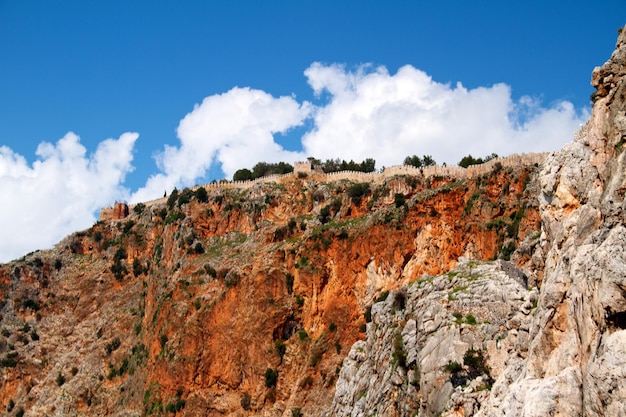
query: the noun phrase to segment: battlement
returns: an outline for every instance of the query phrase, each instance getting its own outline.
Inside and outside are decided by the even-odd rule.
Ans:
[[[100,213],[100,221],[113,220],[119,220],[123,219],[128,216],[129,212],[129,205],[125,202],[118,202],[116,201],[113,207],[109,207],[101,208]]]
[[[313,165],[308,161],[300,161],[298,162],[294,162],[294,174],[297,175],[300,173],[309,174],[313,172]]]
[[[516,154],[492,159],[482,164],[472,165],[467,168],[455,166],[436,165],[418,168],[406,165],[400,165],[387,167],[381,172],[372,172],[368,173],[356,171],[343,171],[326,173],[312,166],[310,162],[294,162],[294,172],[283,174],[274,174],[252,180],[215,182],[189,187],[194,191],[201,187],[208,190],[223,189],[248,189],[259,183],[279,183],[299,178],[299,173],[303,173],[320,182],[330,182],[342,180],[361,182],[381,183],[387,179],[395,176],[406,175],[421,176],[425,178],[436,176],[444,176],[458,179],[473,178],[491,172],[498,164],[502,167],[538,165],[543,165],[549,153],[528,153],[526,154]],[[100,212],[100,220],[117,220],[125,218],[128,214],[128,204],[116,202],[114,207],[103,208]],[[167,197],[157,199],[145,202],[146,206],[167,202]],[[122,205],[126,207],[124,212]]]

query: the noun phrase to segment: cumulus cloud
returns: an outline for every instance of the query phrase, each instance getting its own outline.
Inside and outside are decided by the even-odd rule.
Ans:
[[[376,159],[378,167],[400,164],[407,155],[431,155],[440,163],[456,164],[462,157],[470,153],[476,157],[489,155],[494,152],[503,155],[514,153],[556,150],[571,139],[574,131],[588,118],[588,112],[577,112],[570,102],[559,102],[543,108],[538,100],[526,97],[513,101],[510,87],[504,84],[468,89],[459,84],[454,86],[437,82],[425,73],[411,66],[403,66],[393,76],[383,67],[362,66],[355,71],[347,71],[344,66],[314,63],[304,73],[316,95],[328,94],[328,103],[317,108],[314,114],[314,128],[303,136],[302,143],[305,153],[323,159],[339,157],[359,161],[369,157]]]
[[[249,88],[240,88],[236,87],[225,93],[207,97],[180,121],[177,132],[181,144],[176,147],[168,146],[155,157],[161,172],[150,177],[145,186],[134,194],[132,201],[141,201],[157,197],[172,188],[194,185],[196,179],[204,176],[214,163],[219,163],[226,176],[230,178],[238,169],[251,167],[258,162],[291,162],[303,159],[305,154],[286,150],[274,140],[274,134],[287,132],[291,128],[301,125],[311,112],[311,105],[306,102],[300,104],[292,97],[282,97],[276,98],[265,92]]]
[[[90,226],[97,210],[115,200],[128,198],[133,202],[151,200],[174,188],[194,185],[218,164],[228,178],[238,169],[251,167],[258,162],[293,162],[311,156],[322,159],[337,158],[359,161],[372,157],[379,167],[400,164],[407,155],[431,155],[440,163],[456,164],[464,155],[485,156],[494,152],[501,155],[558,149],[572,138],[572,134],[588,117],[588,111],[577,111],[571,103],[563,101],[544,105],[538,99],[527,97],[513,100],[510,86],[503,84],[467,89],[460,83],[453,85],[436,82],[427,74],[411,66],[404,66],[392,75],[385,68],[365,65],[349,71],[343,66],[314,63],[304,72],[308,83],[318,99],[318,105],[286,96],[277,97],[260,90],[236,87],[224,93],[208,96],[180,121],[177,131],[178,146],[166,146],[155,156],[158,172],[147,179],[146,185],[131,195],[123,185],[125,175],[131,170],[132,152],[138,134],[130,133],[101,142],[95,153],[88,156],[77,135],[69,133],[55,144],[43,143],[37,149],[37,160],[30,166],[24,157],[5,147],[0,147],[0,193],[3,203],[0,210],[4,234],[13,238],[0,243],[0,262],[34,249],[50,246],[68,233]],[[276,142],[275,135],[285,133],[306,123],[312,127],[301,138],[301,151],[289,151]]]
[[[132,170],[132,152],[138,133],[125,133],[117,139],[107,139],[100,143],[95,153],[88,156],[78,136],[70,132],[54,144],[44,142],[39,145],[36,152],[38,159],[30,166],[25,158],[5,146],[0,147],[0,198],[3,203],[0,207],[0,219],[3,235],[11,238],[0,240],[0,261],[8,261],[33,250],[50,247],[69,233],[91,226],[95,220],[94,214],[100,207],[108,205],[116,199],[123,199],[129,193],[122,185],[126,174]]]
[[[479,158],[494,153],[503,154],[555,150],[571,139],[573,133],[588,116],[586,112],[578,113],[570,102],[558,102],[544,108],[539,100],[526,97],[513,101],[510,87],[504,84],[468,89],[459,83],[454,86],[434,81],[429,75],[411,66],[403,66],[393,76],[385,68],[364,65],[351,72],[341,65],[314,63],[304,72],[310,86],[322,104],[300,103],[293,97],[274,97],[265,91],[236,87],[225,93],[207,97],[180,121],[177,131],[179,146],[166,146],[155,158],[160,171],[149,178],[145,186],[133,194],[132,201],[143,201],[159,197],[167,190],[193,185],[215,165],[219,165],[229,179],[237,169],[252,167],[256,162],[293,162],[311,156],[322,159],[336,158],[360,160],[375,158],[378,167],[400,164],[409,155],[431,155],[440,163],[456,164],[467,153]],[[275,135],[301,125],[310,120],[312,127],[301,139],[301,152],[288,151],[275,141]]]

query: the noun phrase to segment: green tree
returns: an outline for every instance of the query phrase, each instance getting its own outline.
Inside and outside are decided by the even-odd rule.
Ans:
[[[497,153],[493,153],[483,158],[475,158],[470,154],[462,158],[458,165],[462,167],[466,168],[472,165],[475,165],[482,164],[498,157]]]
[[[233,181],[243,181],[252,179],[252,173],[249,169],[245,168],[236,171],[233,176]]]
[[[168,208],[171,209],[173,208],[175,204],[178,199],[179,192],[178,192],[177,188],[174,188],[174,189],[168,198],[167,203]]]
[[[432,166],[436,165],[436,161],[433,159],[431,155],[424,155],[422,159],[422,162],[423,166]]]
[[[404,160],[403,164],[405,165],[412,166],[418,168],[422,167],[423,163],[422,164],[422,160],[419,156],[415,155],[411,155],[413,156],[407,156]]]
[[[375,171],[375,167],[376,161],[372,158],[366,158],[361,164],[360,170],[367,173],[369,172],[373,172]]]
[[[208,201],[208,194],[205,188],[203,187],[199,187],[195,192],[195,196],[198,202],[203,203],[209,202]]]

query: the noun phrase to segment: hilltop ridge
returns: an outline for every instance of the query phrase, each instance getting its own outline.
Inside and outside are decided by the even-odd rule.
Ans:
[[[399,165],[383,168],[381,172],[373,172],[369,173],[354,171],[340,171],[328,173],[313,169],[310,162],[294,162],[294,171],[290,173],[269,175],[251,180],[233,181],[215,181],[189,188],[194,191],[201,187],[208,189],[225,189],[236,188],[247,189],[257,184],[274,182],[281,183],[296,178],[307,178],[322,182],[329,182],[343,180],[362,182],[380,183],[389,178],[400,175],[420,176],[427,178],[434,176],[445,176],[458,179],[469,178],[488,173],[498,164],[503,167],[507,167],[542,164],[545,160],[549,153],[526,153],[494,158],[484,163],[472,165],[466,168],[458,166],[432,165],[419,168],[407,165]],[[101,208],[99,220],[105,220],[117,218],[124,218],[114,213],[114,206]],[[167,195],[165,197],[143,202],[148,205],[167,202]]]

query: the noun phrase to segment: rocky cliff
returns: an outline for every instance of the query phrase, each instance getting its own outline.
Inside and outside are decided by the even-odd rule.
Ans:
[[[168,415],[320,415],[330,407],[343,361],[354,342],[365,338],[370,308],[381,293],[454,268],[459,258],[478,260],[506,258],[526,267],[531,282],[542,278],[533,272],[532,249],[539,241],[538,166],[495,167],[481,176],[459,179],[442,176],[396,176],[377,184],[342,181],[324,183],[298,177],[281,184],[258,184],[248,189],[185,190],[171,195],[168,201],[148,206],[136,205],[124,220],[108,220],[65,239],[50,251],[33,253],[0,268],[2,320],[0,342],[1,367],[0,403],[15,415]]]
[[[373,183],[344,180],[320,182],[311,177],[293,177],[281,183],[259,183],[243,189],[184,190],[151,205],[138,204],[125,216],[115,216],[63,240],[52,250],[32,253],[0,268],[0,405],[11,416],[126,416],[169,415],[189,416],[416,415],[621,415],[624,396],[624,286],[624,155],[626,124],[623,95],[624,40],[621,36],[615,55],[593,75],[597,91],[592,118],[573,143],[551,156],[543,167],[536,164],[503,167],[497,163],[480,175],[462,178],[441,175],[398,175]]]
[[[395,298],[407,299],[401,309],[388,301],[376,304],[372,310],[372,325],[368,327],[366,341],[357,342],[344,362],[330,415],[523,416],[626,416],[626,268],[625,243],[626,187],[624,146],[626,139],[626,31],[620,31],[616,49],[608,62],[593,71],[592,84],[596,89],[592,116],[576,135],[575,140],[550,156],[540,175],[541,238],[531,258],[536,272],[543,271],[543,278],[536,283],[540,289],[531,288],[515,274],[507,276],[502,263],[486,264],[466,263],[445,275],[421,280],[394,293]]]
[[[540,207],[542,222],[541,256],[545,259],[545,272],[537,310],[531,323],[528,355],[522,364],[507,367],[501,379],[496,382],[492,394],[481,415],[514,415],[518,416],[563,415],[608,416],[626,415],[626,282],[625,229],[626,157],[624,146],[626,139],[626,31],[620,31],[616,49],[607,63],[593,71],[592,84],[596,89],[592,116],[573,141],[549,158],[541,175]]]

